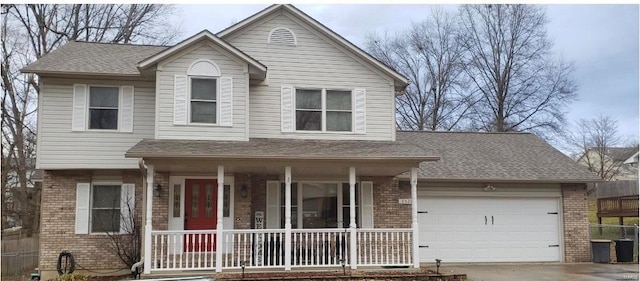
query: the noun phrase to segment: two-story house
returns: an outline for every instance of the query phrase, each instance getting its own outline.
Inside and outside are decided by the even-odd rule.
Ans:
[[[596,180],[592,174],[532,134],[397,132],[394,101],[407,85],[407,79],[293,6],[276,4],[214,35],[205,30],[173,46],[124,45],[70,42],[22,70],[40,75],[37,168],[44,169],[40,261],[43,278],[55,274],[58,255],[65,249],[73,254],[75,262],[94,272],[111,272],[124,267],[108,246],[106,232],[114,234],[126,232],[121,222],[132,216],[141,217],[143,231],[141,263],[145,274],[178,271],[279,268],[287,271],[293,268],[393,266],[417,267],[438,258],[446,262],[583,261],[590,260],[585,183]]]

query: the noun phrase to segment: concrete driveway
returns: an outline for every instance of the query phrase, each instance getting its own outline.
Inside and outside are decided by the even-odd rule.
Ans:
[[[639,280],[639,264],[607,264],[587,263],[557,264],[486,264],[478,265],[454,264],[450,265],[444,264],[439,268],[442,273],[466,273],[469,281],[538,281],[549,280],[557,281],[561,280],[592,281],[635,280]]]

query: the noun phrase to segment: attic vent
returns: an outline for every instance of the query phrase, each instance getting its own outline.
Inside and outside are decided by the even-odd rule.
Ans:
[[[281,27],[277,27],[272,30],[269,35],[268,42],[270,44],[289,46],[296,46],[297,44],[297,40],[294,33],[290,30],[291,29]]]

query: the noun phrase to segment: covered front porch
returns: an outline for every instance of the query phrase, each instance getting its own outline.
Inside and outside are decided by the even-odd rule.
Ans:
[[[247,158],[211,156],[205,157],[161,157],[147,154],[140,157],[146,170],[143,257],[145,274],[175,271],[245,269],[278,269],[343,267],[353,269],[370,266],[396,266],[419,267],[417,236],[417,175],[419,162],[438,159],[433,157],[358,157],[353,155],[312,157],[288,156]],[[401,188],[394,176],[410,171],[410,185]]]

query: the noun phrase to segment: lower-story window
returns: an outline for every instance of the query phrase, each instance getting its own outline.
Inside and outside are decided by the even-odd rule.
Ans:
[[[120,232],[121,220],[121,185],[93,185],[92,196],[91,219],[91,232]]]
[[[348,228],[350,224],[349,183],[327,182],[302,182],[291,184],[291,221],[293,229],[300,228]],[[280,189],[279,203],[280,207],[280,227],[284,229],[285,221],[285,184],[282,183]],[[358,225],[360,224],[359,207],[359,189],[356,184],[356,221]]]

